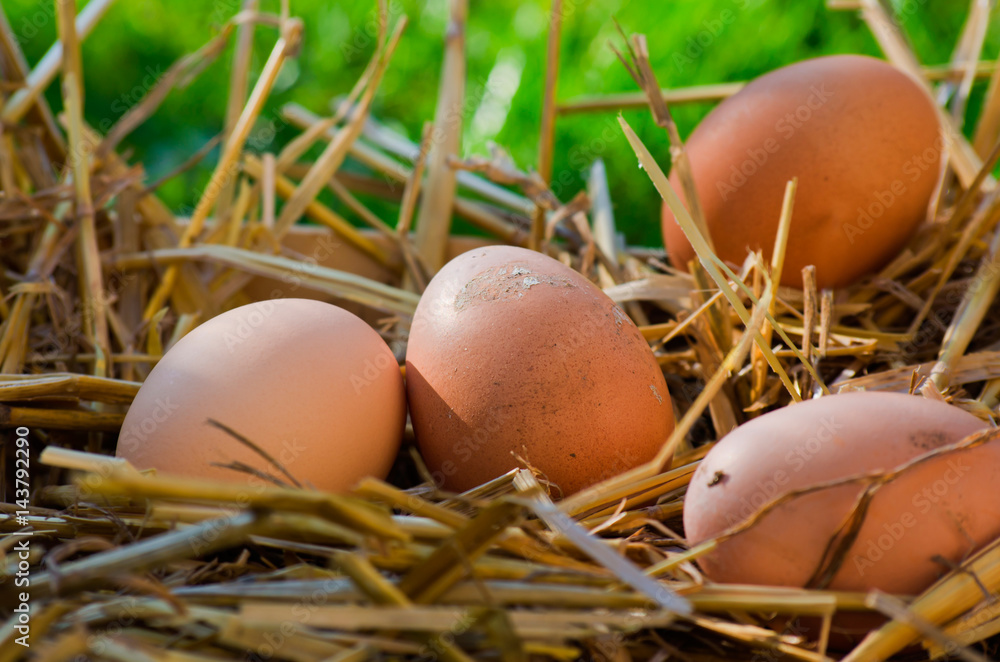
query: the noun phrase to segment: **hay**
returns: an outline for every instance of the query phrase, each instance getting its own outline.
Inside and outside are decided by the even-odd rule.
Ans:
[[[2,496],[0,609],[16,605],[17,534],[31,533],[32,651],[38,659],[155,660],[577,659],[825,659],[833,613],[877,611],[896,619],[866,639],[847,659],[880,661],[921,640],[933,655],[983,659],[972,647],[996,651],[1000,617],[994,597],[1000,589],[1000,541],[988,546],[920,596],[863,595],[811,589],[719,585],[705,581],[694,562],[717,542],[690,548],[679,533],[685,487],[715,438],[766,409],[842,389],[923,391],[989,420],[1000,406],[1000,321],[991,305],[1000,286],[1000,202],[992,172],[1000,153],[1000,68],[979,59],[987,15],[975,4],[951,65],[921,67],[882,2],[863,0],[830,3],[832,9],[860,10],[889,59],[925,82],[938,82],[953,91],[950,109],[940,110],[955,146],[934,218],[883,272],[841,292],[817,291],[813,272],[805,269],[801,291],[778,287],[796,184],[789,184],[773,259],[751,255],[736,273],[715,257],[697,206],[688,216],[652,155],[622,118],[621,126],[644,168],[683,226],[701,258],[689,276],[668,268],[660,252],[622,245],[602,163],[591,170],[587,194],[561,202],[547,186],[558,115],[650,106],[691,200],[693,188],[670,105],[725,98],[742,87],[740,82],[661,91],[642,35],[620,41],[616,50],[641,92],[556,103],[561,3],[552,4],[538,171],[519,171],[499,149],[491,159],[456,160],[463,92],[465,1],[452,0],[437,114],[417,145],[370,117],[371,101],[406,27],[405,17],[390,26],[383,1],[376,50],[359,82],[325,119],[293,104],[281,112],[300,132],[280,154],[252,154],[245,144],[283,63],[297,54],[302,25],[294,18],[260,12],[252,0],[204,47],[182,59],[103,137],[84,124],[80,45],[112,2],[95,0],[77,17],[71,3],[59,3],[60,42],[30,71],[5,20],[0,21],[0,68],[7,82],[0,110],[0,223],[6,276],[0,301],[0,427],[28,426],[47,450],[31,465],[35,492],[22,522],[7,482]],[[411,317],[428,279],[450,254],[474,244],[450,234],[453,212],[499,242],[541,248],[591,277],[630,313],[666,370],[681,420],[655,460],[554,504],[529,470],[515,471],[459,496],[416,478],[397,486],[368,478],[346,497],[286,486],[287,471],[264,488],[143,474],[109,455],[127,407],[154,363],[189,329],[226,309],[267,295],[281,282],[353,309],[379,329],[401,354]],[[225,130],[171,174],[190,168],[221,142],[222,154],[191,218],[178,218],[162,204],[138,165],[129,164],[115,149],[183,81],[210,66],[236,35]],[[976,78],[992,80],[973,142],[953,128]],[[824,623],[819,642],[775,626],[774,615],[815,617]],[[24,658],[13,617],[0,628],[0,662]],[[60,71],[66,112],[57,122],[41,93]],[[272,39],[272,53],[256,82],[248,74],[253,41]],[[327,187],[369,229],[362,230],[316,198]],[[394,224],[364,203],[370,195],[400,204]],[[409,477],[427,474],[418,457],[403,455]],[[338,247],[336,260],[313,259],[325,241]],[[13,453],[5,446],[0,472],[11,475]],[[319,223],[320,230],[301,230],[300,217]],[[368,172],[342,170],[348,158]]]

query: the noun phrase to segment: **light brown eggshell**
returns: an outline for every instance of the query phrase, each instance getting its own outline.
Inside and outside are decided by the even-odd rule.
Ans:
[[[141,469],[155,468],[164,473],[265,484],[261,479],[212,465],[239,462],[287,481],[277,469],[223,431],[205,422],[210,418],[226,424],[267,451],[298,480],[322,490],[344,492],[365,476],[385,477],[397,453],[405,420],[405,390],[397,363],[389,347],[371,327],[352,314],[328,303],[301,299],[283,299],[250,304],[225,312],[194,329],[166,353],[145,381],[125,417],[116,452]]]
[[[436,480],[449,490],[462,491],[478,485],[521,465],[511,452],[519,454],[567,494],[650,460],[668,437],[674,426],[672,406],[663,375],[649,347],[631,320],[599,289],[575,271],[540,253],[514,247],[489,247],[470,251],[449,262],[428,285],[415,314],[407,352],[407,388],[412,422],[420,450]]]
[[[763,250],[768,260],[773,249],[786,183],[793,177],[799,178],[781,284],[801,288],[801,268],[815,264],[818,287],[842,287],[880,268],[896,256],[926,217],[929,200],[937,184],[944,145],[937,116],[928,94],[908,76],[881,60],[857,55],[839,55],[803,61],[761,76],[715,108],[687,139],[686,147],[698,194],[717,254],[723,259],[740,265],[750,250]],[[673,264],[684,270],[695,254],[669,209],[664,204],[662,226],[666,248]],[[677,171],[670,174],[671,185],[684,198]]]
[[[695,545],[747,520],[765,504],[788,492],[866,473],[892,470],[933,450],[957,442],[987,425],[958,407],[916,396],[875,391],[828,396],[785,407],[743,424],[713,447],[693,476],[685,499],[684,520],[688,541]],[[934,559],[936,555],[955,563],[1000,534],[1000,443],[954,451],[921,461],[881,488],[873,498],[858,535],[830,583],[829,589],[864,592],[875,588],[894,594],[918,594],[949,569]],[[863,487],[862,483],[831,486],[787,500],[769,510],[749,528],[721,542],[715,551],[698,561],[708,577],[720,582],[804,587],[812,580],[829,541],[848,516]]]

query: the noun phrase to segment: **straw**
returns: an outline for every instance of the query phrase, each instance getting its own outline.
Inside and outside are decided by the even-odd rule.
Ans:
[[[545,77],[541,116],[537,172],[543,181],[549,182],[551,178],[555,137],[556,107],[556,95],[559,72],[559,54],[563,13],[562,0],[552,0],[550,12],[545,65]],[[536,205],[533,215],[529,247],[535,250],[541,250],[545,232],[545,208]]]
[[[58,41],[51,47],[27,77],[25,87],[14,94],[6,103],[0,113],[0,124],[12,124],[18,122],[40,98],[43,91],[49,86],[56,76],[63,61],[63,41]],[[89,2],[75,19],[73,31],[79,40],[85,39],[112,5],[115,0],[94,0]],[[69,31],[69,26],[64,26],[62,30]]]
[[[59,2],[58,7],[57,22],[65,53],[63,59],[63,95],[68,117],[69,149],[69,162],[76,191],[76,213],[80,224],[78,250],[83,271],[80,283],[84,307],[84,320],[88,336],[96,356],[93,366],[94,375],[102,377],[108,374],[109,334],[105,303],[100,294],[104,289],[91,193],[89,151],[82,129],[83,99],[83,85],[80,46],[76,31],[76,11],[74,2]],[[9,368],[5,361],[5,370]]]
[[[455,173],[448,163],[449,156],[460,154],[461,139],[464,116],[463,106],[466,84],[465,25],[468,12],[467,0],[449,0],[449,17],[447,23],[438,99],[434,120],[434,133],[427,159],[428,181],[417,212],[415,246],[431,276],[445,264],[445,251],[451,224],[451,213],[456,187]]]
[[[520,169],[500,146],[487,158],[461,158],[455,129],[423,117],[420,141],[411,140],[371,113],[393,49],[419,36],[390,23],[391,3],[378,3],[371,58],[350,90],[332,90],[328,118],[287,104],[288,144],[277,153],[253,154],[242,141],[281,64],[300,47],[298,23],[285,0],[267,15],[251,0],[188,55],[104,138],[83,122],[79,44],[109,4],[94,0],[76,17],[63,5],[58,54],[30,69],[9,26],[0,19],[0,65],[11,84],[0,90],[0,220],[5,230],[7,277],[0,302],[0,428],[30,428],[32,490],[25,508],[15,502],[15,483],[1,481],[0,601],[16,605],[17,543],[31,535],[32,647],[38,659],[217,660],[268,656],[304,662],[319,659],[630,659],[640,661],[779,658],[822,661],[842,613],[886,614],[893,620],[872,632],[848,660],[879,660],[914,645],[971,659],[996,647],[1000,616],[995,600],[997,540],[986,545],[919,596],[889,596],[792,587],[714,584],[698,566],[725,538],[689,546],[682,527],[687,487],[717,440],[741,421],[833,389],[890,390],[950,403],[986,421],[996,419],[1000,395],[1000,319],[992,309],[1000,204],[991,173],[1000,152],[996,144],[998,67],[982,58],[985,7],[975,0],[947,65],[922,67],[885,2],[837,2],[839,8],[864,9],[870,25],[894,21],[890,34],[875,34],[892,59],[948,97],[947,120],[975,114],[977,80],[986,88],[971,160],[960,142],[930,218],[885,269],[837,292],[818,289],[807,266],[801,287],[781,287],[795,186],[787,188],[771,260],[752,253],[736,268],[720,261],[645,146],[624,120],[621,126],[645,173],[610,172],[599,159],[587,175],[587,192],[558,199],[542,176],[554,123],[540,132],[539,172]],[[677,423],[652,458],[553,503],[530,472],[516,469],[457,495],[437,486],[408,429],[389,483],[370,476],[345,495],[304,488],[267,440],[230,433],[269,467],[265,472],[224,458],[231,482],[139,470],[112,454],[126,411],[152,369],[195,327],[223,311],[260,298],[269,280],[296,284],[284,293],[333,301],[364,318],[403,357],[411,318],[435,267],[412,240],[434,198],[433,253],[499,242],[527,246],[540,208],[547,251],[595,282],[636,321],[669,385]],[[224,126],[154,182],[119,152],[168,92],[177,94],[221,53],[235,35]],[[576,100],[557,99],[554,62],[540,104],[544,117],[627,106],[649,108],[675,154],[681,147],[670,104],[721,100],[742,87],[739,81],[661,90],[643,37],[625,41],[640,93]],[[662,248],[627,246],[617,229],[635,201],[614,198],[616,179],[649,176],[695,247],[699,259],[689,275],[667,265]],[[778,496],[748,519],[748,528],[778,504],[848,483],[865,489],[809,584],[824,585],[843,561],[843,548],[876,490],[908,466],[890,472],[848,477]],[[156,197],[159,187],[196,166],[222,141],[218,191],[204,191],[192,220],[178,217]],[[438,109],[461,102],[463,48],[450,40]],[[273,26],[283,34],[250,93],[251,54]],[[40,93],[63,69],[64,123],[57,126]],[[17,655],[15,618],[0,624],[0,662]],[[451,216],[468,220],[491,239],[452,236]],[[783,626],[798,615],[818,624],[808,640]],[[958,445],[997,443],[990,429]],[[0,472],[13,476],[15,457],[0,453]],[[453,28],[469,9],[456,0],[450,7]],[[556,1],[553,18],[570,20],[570,5]],[[83,149],[62,167],[66,145]],[[299,217],[324,227],[299,228]],[[320,201],[328,188],[337,206]]]
[[[301,23],[292,21],[286,25],[282,35],[276,43],[246,106],[225,146],[219,161],[203,194],[200,198],[188,225],[178,243],[178,248],[189,248],[201,231],[221,191],[222,184],[232,176],[240,153],[286,58],[297,48],[302,29]],[[143,316],[148,321],[161,308],[177,279],[178,267],[172,266],[165,272],[159,285],[151,297]]]

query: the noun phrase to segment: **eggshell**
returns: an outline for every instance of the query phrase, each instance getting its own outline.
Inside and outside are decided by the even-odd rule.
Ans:
[[[250,304],[226,312],[195,328],[164,355],[141,387],[126,416],[116,452],[141,469],[155,468],[164,473],[265,484],[260,478],[212,465],[239,462],[287,481],[278,469],[223,431],[206,422],[210,417],[230,427],[268,452],[299,481],[327,491],[346,491],[364,476],[385,477],[397,453],[405,421],[405,391],[398,365],[389,347],[371,327],[352,314],[333,305],[306,299],[281,299]]]
[[[917,396],[882,392],[856,392],[819,398],[771,412],[739,427],[713,447],[695,473],[685,498],[684,521],[687,538],[693,546],[746,521],[766,504],[787,493],[856,475],[893,470],[916,458],[927,456],[879,489],[872,498],[857,535],[827,587],[834,590],[865,591],[876,589],[897,594],[918,594],[950,569],[935,557],[956,563],[1000,534],[1000,442],[928,456],[929,451],[958,442],[986,425],[960,408]],[[815,576],[829,542],[846,520],[865,485],[861,483],[831,485],[793,497],[768,510],[746,530],[722,541],[716,550],[698,561],[707,575],[717,582],[796,586],[815,584]]]
[[[793,177],[799,178],[781,283],[801,288],[801,268],[815,264],[818,287],[842,287],[882,267],[897,255],[927,215],[928,203],[938,181],[944,143],[935,109],[926,91],[905,74],[881,60],[857,55],[839,55],[808,60],[775,70],[755,80],[716,107],[687,139],[686,147],[698,194],[717,254],[726,261],[741,264],[750,250],[762,250],[770,258],[778,226],[785,185]],[[674,265],[684,270],[695,254],[669,209],[664,205],[662,227],[666,248]],[[677,172],[670,175],[672,186],[684,197]]]
[[[634,324],[602,291],[572,269],[540,253],[513,247],[487,247],[467,252],[448,263],[431,281],[416,310],[407,350],[407,389],[412,422],[419,448],[436,481],[449,490],[463,491],[521,466],[512,453],[520,455],[568,494],[652,459],[674,427],[671,400],[657,360]]]

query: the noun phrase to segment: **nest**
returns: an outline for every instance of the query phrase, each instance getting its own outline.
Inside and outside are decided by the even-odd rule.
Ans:
[[[997,649],[1000,540],[988,546],[918,597],[710,583],[693,562],[714,543],[688,547],[679,524],[686,484],[713,441],[762,411],[841,389],[920,391],[990,420],[1000,404],[1000,324],[991,304],[1000,286],[1000,204],[993,175],[1000,127],[1000,69],[979,61],[989,3],[974,4],[951,67],[921,68],[892,16],[878,0],[834,3],[837,9],[860,10],[891,62],[949,91],[949,112],[961,118],[974,78],[992,77],[973,141],[956,132],[935,214],[899,256],[880,273],[842,292],[819,291],[808,268],[801,289],[776,288],[784,257],[780,241],[769,263],[753,254],[740,269],[725,271],[705,242],[693,241],[705,266],[685,275],[666,266],[663,252],[624,246],[618,237],[603,168],[592,169],[587,193],[561,201],[547,187],[557,115],[649,105],[683,173],[683,148],[668,109],[671,105],[726,97],[738,84],[660,91],[641,35],[619,41],[620,56],[641,89],[637,94],[555,104],[561,2],[554,0],[538,170],[522,172],[498,149],[490,159],[457,160],[462,105],[464,0],[452,0],[437,116],[417,144],[375,122],[368,108],[406,27],[381,4],[377,49],[362,77],[326,118],[291,104],[282,115],[301,132],[279,154],[255,154],[248,139],[282,64],[297,53],[302,26],[294,17],[241,11],[202,49],[180,60],[103,136],[83,122],[79,44],[112,2],[93,0],[78,17],[72,3],[58,3],[60,48],[30,70],[6,21],[0,22],[0,66],[5,82],[0,110],[0,240],[5,271],[0,283],[0,421],[5,431],[0,607],[10,616],[0,630],[0,658],[135,660],[589,659],[610,660],[829,659],[827,641],[835,612],[872,610],[892,618],[849,655],[851,660],[884,660],[918,643],[935,655],[977,659]],[[452,255],[487,241],[544,249],[598,283],[634,318],[664,367],[680,419],[656,460],[555,503],[530,470],[517,470],[461,495],[444,493],[427,481],[409,438],[389,483],[368,478],[347,496],[274,484],[249,493],[238,484],[144,475],[111,455],[128,404],[162,353],[200,322],[237,305],[274,296],[312,296],[341,304],[371,322],[402,357],[409,321],[428,278]],[[157,199],[156,187],[116,149],[177,85],[206,67],[231,39],[236,42],[227,120],[212,178],[189,218],[177,217]],[[684,213],[657,163],[624,120],[619,120],[642,165],[693,239],[701,222]],[[274,47],[257,81],[248,76],[252,40],[274,36]],[[17,452],[22,429],[29,429],[31,494],[23,493]],[[59,75],[66,112],[56,119],[40,93]],[[328,187],[366,228],[361,230],[316,197]],[[19,645],[21,591],[30,593],[30,650]],[[792,616],[819,619],[821,636],[809,640],[787,624]],[[371,197],[394,201],[399,215],[391,224],[365,205]],[[484,238],[451,236],[452,214],[478,227]],[[215,140],[177,171],[207,157]]]

